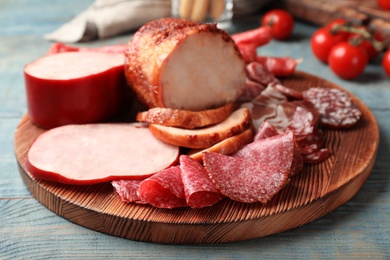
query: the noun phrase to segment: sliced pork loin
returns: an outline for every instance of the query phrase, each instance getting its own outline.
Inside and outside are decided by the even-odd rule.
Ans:
[[[155,138],[146,127],[142,126],[138,123],[102,124],[70,125],[55,128],[45,132],[38,137],[29,149],[27,157],[27,168],[31,174],[37,178],[71,184],[91,184],[124,179],[143,179],[176,163],[179,155],[179,148],[163,142]]]
[[[153,135],[159,139],[165,142],[178,146],[190,148],[208,148],[226,139],[242,132],[251,127],[251,116],[247,108],[240,108],[232,113],[227,119],[220,123],[212,126],[196,129],[185,129],[176,127],[172,127],[155,124],[150,124],[149,128]]]
[[[230,102],[234,102],[244,91],[246,77],[245,64],[234,42],[227,33],[217,28],[215,24],[202,24],[176,18],[164,18],[146,23],[135,34],[129,43],[125,56],[125,73],[128,83],[136,92],[140,100],[147,104],[148,108],[161,107],[198,111],[218,107]]]
[[[233,112],[234,108],[234,103],[227,103],[227,104],[218,108],[214,109],[205,110],[199,111],[193,111],[176,109],[166,108],[152,108],[147,111],[141,112],[137,114],[136,119],[137,121],[163,125],[167,126],[171,126],[183,128],[190,129],[198,128],[207,126],[217,124],[223,121]]]

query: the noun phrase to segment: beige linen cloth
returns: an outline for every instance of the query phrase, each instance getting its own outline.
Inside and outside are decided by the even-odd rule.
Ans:
[[[145,23],[158,18],[171,16],[171,0],[95,0],[91,6],[67,23],[63,25],[53,32],[49,34],[45,35],[45,39],[53,41],[68,43],[87,41],[98,39],[107,38],[129,31],[137,29]]]

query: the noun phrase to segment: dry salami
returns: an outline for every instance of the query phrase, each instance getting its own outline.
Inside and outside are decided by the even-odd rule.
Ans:
[[[221,193],[233,200],[246,203],[259,202],[265,203],[269,200],[284,187],[288,180],[288,173],[284,167],[272,166],[267,163],[263,163],[253,160],[237,157],[233,157],[216,153],[212,153],[206,152],[204,155],[204,163],[210,177]]]
[[[246,79],[245,86],[245,88],[243,94],[239,97],[238,102],[248,102],[252,100],[261,94],[262,91],[265,90],[265,86],[257,82],[253,81],[249,79]]]
[[[361,112],[358,108],[353,102],[348,94],[344,91],[337,89],[311,88],[303,92],[303,98],[306,100],[311,102],[318,111],[320,115],[320,122],[324,125],[333,128],[346,128],[350,127],[359,121],[361,116]]]
[[[298,64],[296,60],[291,57],[283,57],[261,56],[256,56],[256,61],[260,63],[264,66],[272,73],[276,76],[279,77],[285,77],[290,76],[294,73],[296,65]]]
[[[180,163],[181,175],[184,187],[185,198],[188,205],[193,208],[201,208],[213,205],[219,201],[224,197],[217,189],[211,180],[209,179],[208,174],[203,165],[186,155],[182,155],[180,158]]]
[[[303,159],[305,163],[309,163],[312,164],[316,163],[320,163],[328,159],[331,154],[331,153],[328,149],[324,148],[322,148],[312,153],[303,155]]]
[[[290,99],[294,99],[298,100],[303,99],[303,96],[301,92],[291,88],[289,88],[281,84],[274,84],[273,86],[279,91],[283,94],[288,98]]]
[[[264,121],[260,126],[254,138],[254,141],[263,139],[271,137],[279,134],[278,130],[271,124],[267,121]]]
[[[132,202],[140,204],[146,204],[146,202],[142,200],[141,199],[138,192],[139,188],[140,185],[143,180],[139,180],[135,179],[136,180],[122,180],[112,181],[111,183],[114,188],[114,191],[120,199],[124,202],[128,202],[128,203]]]
[[[271,83],[280,83],[280,82],[272,73],[267,70],[265,66],[258,62],[252,62],[247,65],[246,66],[246,73],[248,78],[265,86],[266,86]]]
[[[181,177],[181,171],[179,166],[173,166],[169,168],[161,171],[150,177],[146,179],[140,184],[139,191],[140,198],[144,201],[153,206],[157,208],[172,208],[183,207],[188,206],[185,199],[184,188],[183,183]]]
[[[268,165],[277,167],[284,168],[289,174],[294,175],[301,170],[303,166],[301,156],[299,152],[298,147],[296,143],[294,134],[290,131],[285,131],[284,133],[273,136],[265,139],[261,139],[251,143],[245,146],[233,155],[235,157],[239,157],[257,161]],[[294,169],[294,172],[291,170]]]

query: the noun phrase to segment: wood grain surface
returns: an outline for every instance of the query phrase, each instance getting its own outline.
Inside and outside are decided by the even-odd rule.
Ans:
[[[390,10],[386,10],[379,7],[376,0],[318,0],[314,1],[310,0],[282,0],[283,7],[293,14],[297,18],[322,26],[337,18],[344,18],[357,24],[363,24],[380,31],[384,35],[385,45],[390,48]]]
[[[226,199],[211,207],[202,209],[183,208],[170,210],[164,209],[157,209],[147,205],[124,204],[114,194],[110,183],[84,186],[67,185],[35,179],[26,169],[25,162],[28,149],[37,136],[44,131],[31,123],[27,115],[22,118],[15,132],[14,148],[21,175],[25,184],[39,202],[55,213],[79,225],[101,232],[134,240],[163,243],[188,244],[223,243],[246,240],[276,233],[306,224],[328,213],[352,198],[360,189],[370,174],[374,164],[379,141],[379,129],[375,118],[371,112],[359,99],[351,95],[354,101],[362,111],[362,118],[356,126],[348,130],[325,130],[326,141],[325,145],[332,153],[332,157],[320,164],[306,165],[301,174],[294,177],[288,185],[267,204],[256,203],[246,204],[236,202]],[[312,86],[318,86],[326,88],[341,88],[333,83],[303,72],[296,72],[294,76],[285,80],[284,84],[295,89],[302,90]]]

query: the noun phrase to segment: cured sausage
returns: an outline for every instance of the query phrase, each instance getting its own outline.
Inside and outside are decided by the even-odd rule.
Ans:
[[[43,133],[33,143],[27,154],[27,169],[36,178],[70,184],[91,184],[124,179],[143,179],[177,162],[179,154],[179,148],[165,143],[155,138],[146,127],[136,124],[102,124],[70,125],[54,128]]]
[[[271,83],[280,83],[280,82],[271,72],[267,70],[267,68],[260,63],[255,61],[254,62],[250,62],[246,67],[246,73],[249,79],[259,83],[265,86],[266,86]]]
[[[352,126],[358,122],[361,116],[361,112],[357,106],[353,102],[349,95],[344,91],[337,89],[311,88],[303,92],[303,98],[308,101],[311,102],[318,111],[320,115],[320,122],[324,125],[333,128],[348,128]]]
[[[148,23],[141,27],[134,35],[129,43],[125,56],[125,72],[128,83],[138,95],[139,99],[150,107],[162,107],[186,110],[197,111],[218,107],[230,102],[235,102],[244,90],[246,77],[245,72],[245,63],[231,37],[225,32],[217,28],[216,24],[202,24],[187,20],[176,18],[163,18]]]
[[[284,77],[291,76],[294,72],[297,65],[297,61],[291,57],[283,57],[261,56],[256,56],[255,60],[263,65],[269,71],[274,75],[277,77]]]
[[[279,134],[278,130],[271,124],[267,121],[264,121],[260,126],[255,136],[254,137],[254,141],[255,141],[268,138]]]
[[[129,98],[131,94],[125,80],[123,68],[123,54],[111,54],[95,52],[64,52],[45,56],[25,66],[24,73],[26,88],[28,111],[32,122],[39,126],[47,129],[67,124],[97,123],[106,121],[122,112],[125,103]]]
[[[266,163],[262,163],[257,161],[239,157],[235,157],[214,153],[205,152],[203,160],[205,165],[205,167],[211,179],[221,193],[233,200],[246,203],[259,202],[266,203],[285,186],[288,180],[288,172],[285,167],[271,166]],[[283,162],[280,157],[278,162]]]
[[[236,152],[232,157],[239,157],[257,161],[258,162],[281,168],[285,167],[285,171],[292,175],[295,175],[298,171],[302,170],[303,166],[301,156],[298,147],[296,143],[294,134],[290,131],[285,131],[284,133],[273,136],[268,138],[260,139],[249,144],[245,146]],[[299,164],[294,166],[294,163]],[[294,169],[294,172],[291,170]]]
[[[146,204],[146,202],[141,199],[138,192],[139,188],[140,185],[143,180],[139,180],[135,179],[136,180],[120,180],[112,181],[111,183],[114,188],[114,191],[120,199],[124,202],[128,203],[132,202],[140,204]]]
[[[188,206],[185,199],[184,188],[181,177],[181,171],[179,166],[173,166],[161,171],[146,179],[140,184],[139,191],[139,195],[142,200],[153,206],[157,208],[172,208],[183,207]]]
[[[180,155],[180,163],[181,175],[184,187],[185,198],[188,205],[193,208],[201,208],[213,205],[225,197],[217,190],[215,186],[209,178],[208,174],[203,165],[186,155]]]
[[[188,154],[189,156],[197,161],[202,162],[203,152],[207,151],[210,152],[215,152],[228,155],[236,152],[245,145],[252,142],[253,140],[253,130],[250,128],[241,133],[228,138],[208,148],[204,149],[192,149]]]

